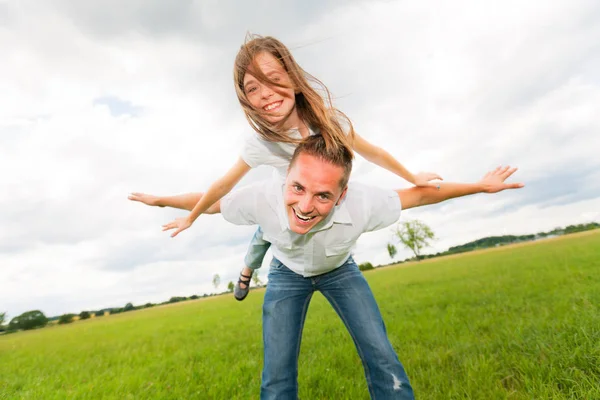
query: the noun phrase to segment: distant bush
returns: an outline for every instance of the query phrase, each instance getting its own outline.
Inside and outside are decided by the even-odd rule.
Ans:
[[[79,315],[80,320],[82,320],[89,319],[91,316],[90,312],[86,311],[82,311]]]
[[[369,262],[366,262],[359,265],[359,270],[364,271],[370,270],[374,269],[373,265]]]
[[[172,296],[168,302],[169,303],[175,303],[187,300],[187,298],[185,297],[178,296],[174,296],[173,298]]]
[[[64,314],[60,316],[58,320],[58,324],[65,324],[72,323],[74,319],[75,314]]]

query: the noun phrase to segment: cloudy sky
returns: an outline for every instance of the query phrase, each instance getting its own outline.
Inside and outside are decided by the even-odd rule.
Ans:
[[[238,105],[231,80],[233,59],[247,32],[276,36],[290,47],[299,64],[328,85],[337,106],[349,115],[361,135],[388,150],[413,171],[435,171],[450,181],[473,181],[498,164],[519,166],[515,180],[526,182],[527,188],[494,196],[482,195],[404,213],[400,220],[418,218],[430,225],[438,236],[433,252],[488,235],[533,233],[569,224],[600,221],[600,3],[594,0],[480,2],[475,0],[440,1],[338,1],[258,2],[173,0],[35,1],[0,0],[0,308],[11,317],[35,308],[49,315],[106,307],[164,301],[173,296],[213,292],[212,277],[217,272],[224,283],[235,279],[254,228],[229,225],[218,216],[201,216],[192,228],[173,239],[159,227],[184,212],[143,206],[125,199],[130,191],[164,194],[203,191],[236,160],[244,136],[252,134]],[[354,254],[358,262],[389,263],[385,245],[391,238],[390,228],[362,236]],[[360,160],[352,179],[391,188],[407,187],[406,183],[389,173]],[[239,185],[270,177],[271,171],[258,168]]]

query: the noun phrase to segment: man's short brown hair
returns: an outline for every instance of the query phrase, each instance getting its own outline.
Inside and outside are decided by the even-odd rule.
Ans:
[[[334,146],[327,147],[326,142],[321,134],[309,136],[299,143],[292,157],[288,170],[292,168],[297,158],[302,154],[309,155],[336,166],[342,167],[344,171],[340,183],[341,189],[345,188],[348,182],[352,168],[353,152],[346,144],[338,143]]]

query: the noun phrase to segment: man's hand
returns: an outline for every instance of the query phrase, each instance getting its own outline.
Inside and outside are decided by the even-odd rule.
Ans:
[[[515,189],[524,187],[524,183],[505,183],[505,180],[509,178],[518,168],[512,168],[508,166],[504,167],[500,166],[494,170],[486,174],[479,183],[482,185],[482,192],[487,193],[496,193],[502,191],[506,189]]]
[[[192,225],[192,222],[186,217],[182,217],[162,226],[164,232],[165,231],[173,229],[177,229],[171,234],[171,237],[175,237],[178,234]]]
[[[415,186],[420,187],[437,187],[437,183],[429,181],[436,180],[444,180],[438,174],[427,172],[421,172],[413,175],[414,181]]]

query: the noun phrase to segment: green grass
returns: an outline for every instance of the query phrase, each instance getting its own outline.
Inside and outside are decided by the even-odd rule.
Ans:
[[[380,305],[391,339],[420,399],[600,399],[600,234],[596,232],[536,243],[425,261],[420,263],[376,270],[366,274]],[[262,362],[261,311],[263,291],[253,291],[245,302],[239,303],[229,296],[182,303],[0,337],[0,399],[245,399],[258,397]],[[300,359],[300,397],[306,399],[369,398],[361,364],[348,333],[322,295],[313,298],[305,328]]]

